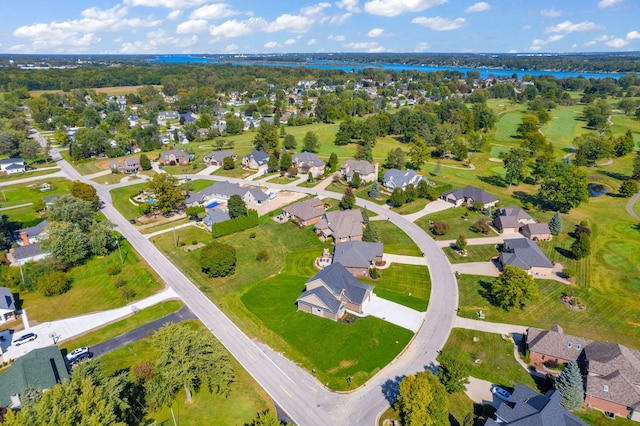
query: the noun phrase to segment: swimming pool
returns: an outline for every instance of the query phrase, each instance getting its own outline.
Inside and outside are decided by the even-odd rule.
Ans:
[[[219,202],[215,201],[205,206],[205,208],[210,209],[214,208],[220,204]]]

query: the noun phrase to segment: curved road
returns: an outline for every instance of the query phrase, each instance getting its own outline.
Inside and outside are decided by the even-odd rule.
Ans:
[[[640,221],[640,216],[634,212],[633,207],[636,202],[637,202],[640,197],[640,192],[632,196],[626,205],[626,209],[627,213],[637,220]]]
[[[434,362],[439,351],[447,341],[453,323],[458,302],[457,284],[448,260],[432,239],[420,228],[400,215],[371,202],[358,199],[357,204],[391,220],[412,238],[426,257],[430,272],[432,285],[430,300],[423,325],[412,341],[399,356],[360,388],[348,394],[335,393],[322,386],[314,376],[279,354],[249,338],[205,295],[147,239],[112,206],[110,190],[113,186],[103,187],[82,177],[71,165],[62,159],[54,148],[52,154],[66,175],[73,180],[79,180],[94,185],[105,204],[102,213],[116,225],[118,230],[168,285],[181,297],[184,302],[288,415],[297,425],[364,424],[372,425],[389,403],[385,396],[385,389],[389,389],[389,381],[423,370]],[[328,191],[296,187],[294,191],[339,199],[343,195]],[[199,175],[194,178],[218,181],[249,183],[239,179]],[[267,184],[273,189],[292,190],[285,185]]]

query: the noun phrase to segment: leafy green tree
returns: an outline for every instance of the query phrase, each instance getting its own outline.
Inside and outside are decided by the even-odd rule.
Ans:
[[[371,187],[368,192],[368,196],[373,199],[375,199],[379,198],[380,194],[380,193],[377,181],[373,181],[371,185]]]
[[[429,148],[423,138],[416,136],[411,144],[410,149],[408,155],[411,160],[412,167],[419,170],[428,158],[429,154]]]
[[[460,250],[465,250],[468,244],[466,236],[463,232],[462,234],[460,234],[456,240],[456,247]]]
[[[113,235],[113,224],[107,220],[101,221],[94,221],[89,230],[89,236],[88,243],[91,253],[98,256],[105,256],[116,247],[116,240]]]
[[[288,423],[283,423],[280,421],[275,413],[269,410],[265,410],[267,411],[259,412],[257,416],[248,426],[292,426]]]
[[[297,141],[294,135],[290,134],[287,134],[284,138],[283,143],[283,147],[288,150],[296,150],[297,148]],[[284,129],[284,127],[281,128]]]
[[[640,152],[638,152],[634,158],[633,162],[633,166],[632,173],[631,177],[636,180],[640,180]]]
[[[270,173],[279,169],[279,164],[278,160],[274,154],[270,154],[269,157],[267,164],[267,168]]]
[[[560,215],[560,212],[556,211],[549,222],[548,226],[552,235],[559,235],[562,231],[562,219]]]
[[[472,228],[477,232],[479,232],[486,235],[490,232],[491,228],[491,224],[490,220],[486,217],[482,217],[472,225]]]
[[[152,169],[152,165],[150,160],[147,155],[143,153],[144,154],[141,154],[139,159],[141,168],[146,171]]]
[[[406,202],[409,203],[413,201],[417,198],[417,191],[414,185],[412,184],[408,184],[405,190],[405,194]]]
[[[235,163],[232,157],[228,156],[223,159],[223,169],[226,170],[230,170],[235,169]]]
[[[576,361],[574,360],[568,362],[559,377],[554,382],[554,386],[561,395],[562,397],[561,405],[569,410],[575,410],[581,408],[584,402],[584,391],[582,375]]]
[[[229,199],[227,205],[228,207],[229,215],[232,219],[241,216],[245,216],[247,213],[247,209],[246,204],[240,195],[234,193]]]
[[[587,126],[591,127],[595,129],[600,130],[606,127],[608,120],[608,118],[611,114],[611,106],[604,100],[598,100],[595,105],[589,105],[585,106],[583,110],[583,114],[587,122]]]
[[[516,148],[507,152],[501,153],[500,157],[503,161],[504,167],[506,171],[505,179],[510,187],[514,183],[517,185],[526,177],[526,165],[528,157],[528,153],[524,150],[520,148]]]
[[[46,297],[63,294],[71,288],[71,281],[68,275],[65,272],[53,270],[39,277],[37,281],[37,287],[39,292]]]
[[[379,233],[377,229],[373,224],[372,222],[368,222],[363,231],[362,240],[366,242],[380,242],[380,237]]]
[[[179,183],[177,178],[168,173],[159,173],[154,175],[147,185],[147,189],[153,194],[156,201],[154,205],[156,207],[165,214],[175,210],[184,204],[186,198],[187,190],[186,186]]]
[[[338,165],[338,158],[336,153],[332,152],[330,155],[327,165],[328,168],[331,174],[337,171]]]
[[[580,136],[574,139],[573,143],[577,148],[575,154],[575,161],[576,165],[595,165],[597,160],[610,157],[613,151],[613,146],[609,139],[604,137],[590,134],[582,136]]]
[[[562,213],[566,213],[573,208],[577,207],[583,202],[588,201],[588,177],[586,171],[574,166],[567,165],[563,163],[557,163],[554,168],[554,173],[550,176],[542,181],[538,194],[541,198],[551,205],[554,210],[558,210]]]
[[[48,233],[47,237],[40,242],[42,249],[46,251],[50,251],[54,258],[64,263],[72,265],[77,264],[87,258],[90,252],[88,246],[88,239],[84,232],[79,224],[71,222],[52,222],[47,226]]]
[[[360,187],[362,183],[361,180],[361,178],[359,172],[358,173],[357,171],[353,173],[352,178],[350,184],[351,187],[356,189]]]
[[[19,151],[19,147],[21,138],[18,136],[17,132],[9,131],[4,131],[0,130],[0,155],[6,155],[10,157],[15,156]]]
[[[588,233],[584,232],[579,234],[572,244],[571,247],[571,251],[575,259],[581,259],[589,255],[591,251],[590,242],[590,237]]]
[[[44,200],[45,199],[38,199],[33,202],[32,209],[36,212],[40,212],[46,209],[46,204]]]
[[[70,193],[75,197],[89,202],[94,210],[97,210],[99,203],[99,198],[96,189],[92,185],[84,183],[80,181],[73,181],[72,184]]]
[[[293,162],[291,154],[287,152],[283,152],[280,157],[280,170],[284,171],[288,171],[292,166]]]
[[[522,124],[518,125],[517,130],[518,134],[524,137],[528,134],[534,132],[538,132],[539,119],[536,115],[530,114],[525,114],[522,118]]]
[[[406,425],[439,426],[448,424],[448,399],[446,390],[443,384],[429,371],[421,371],[416,374],[405,377],[399,384],[399,394],[394,406],[395,411],[399,414],[402,424]]]
[[[319,140],[317,136],[314,132],[310,131],[305,134],[303,141],[303,147],[302,151],[311,152],[315,153],[318,152],[320,145]]]
[[[65,222],[72,223],[79,226],[82,231],[88,231],[93,221],[95,210],[91,202],[75,197],[69,194],[64,194],[54,201],[48,209],[48,217],[50,222]]]
[[[623,181],[621,185],[620,186],[619,192],[621,196],[628,198],[638,192],[638,183],[634,180],[629,179],[624,181]]]
[[[201,249],[200,258],[200,263],[202,271],[206,273],[210,277],[224,277],[234,274],[236,265],[236,252],[234,247],[214,240]]]
[[[33,139],[25,139],[19,143],[19,148],[20,156],[24,159],[28,161],[35,161],[39,157],[41,150],[40,143]]]
[[[279,139],[279,134],[277,126],[273,124],[266,121],[262,121],[259,126],[253,141],[254,147],[259,150],[267,151],[276,149],[278,147]]]
[[[498,278],[492,283],[491,290],[491,294],[500,307],[506,310],[514,307],[523,308],[527,303],[537,301],[539,298],[538,287],[532,276],[522,269],[514,266],[506,265]]]
[[[613,150],[616,157],[621,157],[633,151],[635,147],[635,143],[630,129],[626,133],[626,134],[614,139],[613,142]]]
[[[405,191],[401,188],[400,187],[396,187],[389,198],[389,203],[396,207],[400,207],[405,204],[407,200],[406,199]]]
[[[344,195],[339,203],[339,207],[343,210],[346,210],[351,209],[355,206],[356,198],[352,188],[348,185],[345,189]]]
[[[401,170],[405,169],[406,163],[405,153],[400,147],[388,151],[387,158],[385,162],[385,167]]]
[[[469,373],[465,363],[462,362],[457,359],[450,357],[443,357],[440,361],[438,368],[437,376],[440,380],[449,394],[459,392],[463,392],[469,382]]]
[[[230,385],[235,379],[233,367],[222,345],[208,332],[204,332],[189,326],[169,323],[154,333],[151,340],[151,344],[157,351],[153,367],[153,378],[145,383],[149,402],[155,407],[170,406],[174,398],[181,389],[185,391],[187,403],[191,403],[193,399],[192,391],[198,392],[202,388],[208,389],[212,393],[228,396],[231,391]]]

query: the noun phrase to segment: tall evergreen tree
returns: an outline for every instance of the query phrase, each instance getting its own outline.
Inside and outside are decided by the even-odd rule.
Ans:
[[[556,236],[560,234],[562,231],[562,220],[559,212],[557,210],[556,212],[549,222],[549,224],[548,224],[551,234]]]
[[[560,376],[555,381],[554,386],[562,396],[561,405],[567,409],[572,410],[580,408],[584,402],[584,396],[583,379],[576,361],[570,361],[565,367]]]
[[[589,235],[585,232],[579,234],[575,241],[572,244],[571,249],[573,256],[577,259],[582,259],[590,254],[590,239]]]
[[[329,169],[330,172],[332,173],[336,171],[338,166],[338,158],[336,153],[332,152],[330,155],[327,165]]]
[[[344,194],[339,204],[339,207],[344,210],[351,209],[354,207],[356,199],[355,195],[353,192],[352,188],[348,186],[345,190]]]
[[[640,180],[640,152],[638,152],[638,154],[634,157],[633,164],[632,178],[638,180]]]
[[[364,225],[368,224],[370,219],[368,210],[366,207],[362,210],[361,214],[362,213],[363,222],[366,224]]]
[[[380,242],[380,237],[378,231],[374,225],[370,222],[368,222],[364,230],[363,231],[362,240],[366,242]]]
[[[361,184],[361,178],[359,172],[354,172],[351,180],[350,185],[353,188],[359,188]]]
[[[379,198],[380,194],[378,185],[377,181],[373,181],[373,182],[369,191],[368,192],[368,196],[373,199],[375,199]]]

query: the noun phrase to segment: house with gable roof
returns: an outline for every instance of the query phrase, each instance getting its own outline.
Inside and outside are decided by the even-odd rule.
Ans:
[[[340,262],[336,262],[321,270],[306,283],[304,293],[297,300],[298,310],[336,321],[342,318],[347,310],[363,314],[363,307],[371,298],[373,291],[373,286],[359,282]]]
[[[355,160],[351,159],[343,163],[340,169],[341,176],[348,182],[351,182],[354,173],[358,173],[362,182],[366,183],[376,181],[378,178],[378,163],[372,164],[365,160]]]
[[[536,221],[523,209],[517,206],[509,206],[507,207],[496,209],[496,215],[493,221],[494,227],[501,233],[515,233],[519,232],[522,226],[532,223],[536,223]]]
[[[392,191],[396,188],[400,188],[404,190],[410,184],[417,186],[420,180],[425,180],[428,184],[433,185],[426,177],[419,175],[413,170],[388,169],[383,176],[383,185],[388,191]]]
[[[10,249],[7,255],[7,258],[10,262],[10,266],[18,266],[23,265],[28,262],[35,262],[50,256],[50,252],[45,252],[40,249],[39,243],[30,244],[16,247]]]
[[[225,158],[230,157],[235,161],[237,157],[235,153],[230,151],[214,151],[205,155],[203,159],[205,163],[211,166],[222,166]]]
[[[250,169],[257,170],[266,170],[269,157],[268,153],[264,151],[255,150],[242,158],[242,163],[243,167]]]
[[[296,223],[300,226],[306,226],[313,225],[319,222],[325,214],[324,203],[319,198],[315,197],[292,204],[283,208],[283,215]]]
[[[179,149],[175,149],[172,145],[168,150],[164,151],[158,160],[161,165],[185,165],[189,164],[190,159],[189,154]]]
[[[14,231],[13,236],[14,239],[18,244],[23,246],[36,243],[42,238],[47,236],[46,229],[49,223],[46,219],[41,222],[35,226]]]
[[[534,241],[524,238],[516,238],[512,239],[505,239],[502,249],[498,259],[501,266],[515,266],[520,268],[535,276],[547,276],[552,274],[553,265],[544,254]]]
[[[111,168],[112,173],[136,173],[141,170],[140,157],[138,156],[133,157],[125,158],[121,164],[117,160],[112,160],[109,164],[110,170]]]
[[[220,200],[227,200],[233,195],[238,195],[243,199],[246,204],[254,204],[261,205],[269,201],[269,196],[263,191],[257,187],[253,186],[242,186],[236,183],[222,182],[217,182],[199,192],[190,192],[187,196],[185,202],[188,206],[200,205],[205,206],[211,201]]]
[[[336,244],[351,241],[361,241],[363,232],[364,222],[360,209],[353,209],[351,210],[335,211],[325,212],[322,218],[315,226],[315,233],[324,241],[331,236]]]
[[[369,277],[370,268],[375,267],[377,263],[382,262],[383,252],[383,244],[378,242],[348,241],[336,245],[333,255],[333,262],[341,263],[354,277]]]
[[[463,188],[446,191],[442,193],[441,198],[453,204],[457,207],[461,206],[464,204],[471,206],[475,202],[480,202],[485,209],[494,206],[499,200],[493,195],[481,189],[471,186],[467,186]]]
[[[314,178],[318,178],[324,175],[325,164],[316,154],[309,152],[295,153],[292,158],[292,166],[296,168],[299,174],[308,175],[306,174],[311,173]]]
[[[21,158],[10,158],[6,159],[0,160],[0,173],[13,174],[26,172],[26,165],[25,161]]]
[[[15,301],[12,293],[10,289],[6,287],[0,287],[0,325],[8,321],[15,319],[16,310]]]

